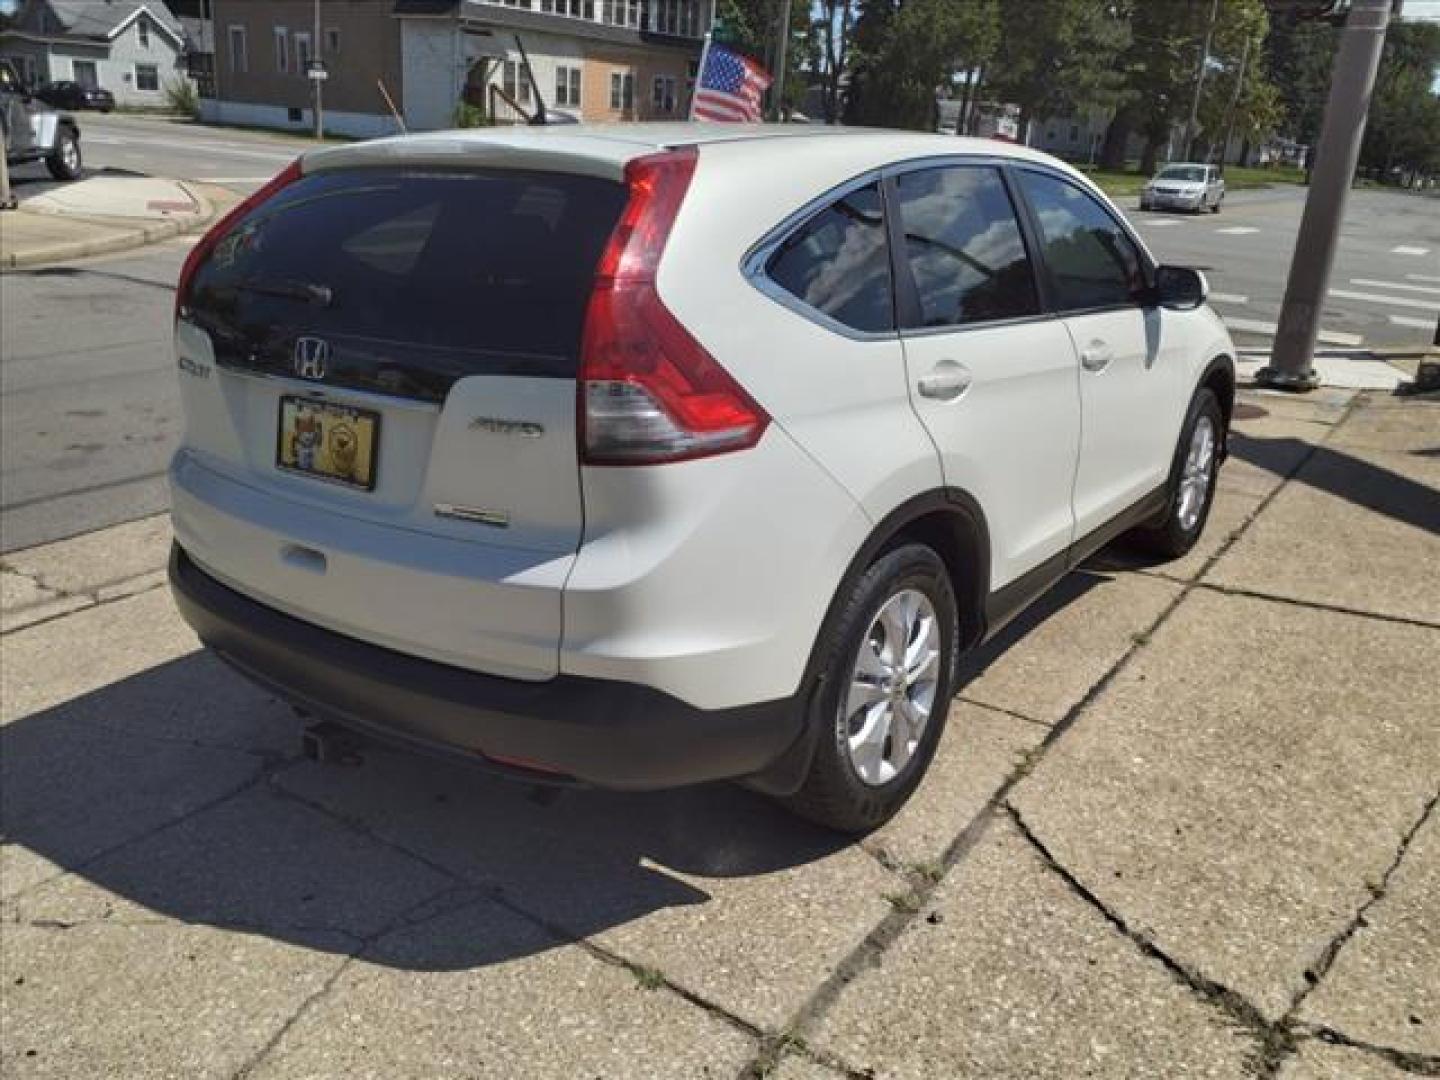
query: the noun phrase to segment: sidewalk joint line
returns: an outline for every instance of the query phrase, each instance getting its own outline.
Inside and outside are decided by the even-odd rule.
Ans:
[[[1368,912],[1386,896],[1392,878],[1401,865],[1415,837],[1431,816],[1440,802],[1440,789],[1427,800],[1418,817],[1400,839],[1393,858],[1369,896],[1352,915],[1345,926],[1328,942],[1315,961],[1305,969],[1305,983],[1294,996],[1281,1022],[1291,1022],[1302,1005],[1313,991],[1326,977],[1346,945],[1366,920]]]
[[[1239,596],[1320,611],[1369,619],[1424,629],[1440,629],[1440,624],[1413,617],[1368,611],[1330,603],[1275,594],[1242,587],[1235,587],[1207,581],[1196,581],[1197,586],[1207,590],[1225,595]]]
[[[1272,1025],[1258,1008],[1243,995],[1171,956],[1152,939],[1135,928],[1068,869],[1030,827],[1017,807],[1007,801],[1005,809],[1019,832],[1049,869],[1062,879],[1072,892],[1101,915],[1110,925],[1132,943],[1147,957],[1161,964],[1176,981],[1202,999],[1226,1013],[1259,1041],[1261,1066],[1270,1071],[1293,1045],[1294,1035],[1281,1024]]]
[[[1052,724],[1012,709],[982,701],[968,696],[963,693],[955,694],[954,700],[984,710],[1006,716],[1047,731],[1052,730]]]
[[[1354,1038],[1337,1029],[1322,1025],[1301,1022],[1296,1024],[1296,1029],[1307,1037],[1330,1044],[1360,1051],[1377,1057],[1401,1070],[1421,1076],[1440,1077],[1440,1055],[1431,1055],[1403,1050]]]

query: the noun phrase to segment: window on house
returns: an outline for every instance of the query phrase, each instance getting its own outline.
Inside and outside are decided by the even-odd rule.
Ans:
[[[247,36],[245,27],[232,25],[228,29],[229,52],[230,68],[232,72],[248,72],[248,59]]]
[[[518,61],[507,60],[502,63],[502,84],[504,92],[517,102],[523,104],[528,104],[531,99],[531,90],[530,83],[524,68]]]
[[[137,20],[137,31],[139,44],[141,48],[148,49],[150,45],[149,23],[143,15]]]
[[[325,32],[325,48],[328,53],[332,54],[338,54],[340,50],[340,30],[337,28],[328,28]]]
[[[555,100],[556,105],[579,107],[581,103],[580,89],[581,85],[581,68],[561,65],[556,67]]]
[[[135,86],[138,91],[159,91],[159,81],[158,66],[153,64],[136,64],[135,69]]]
[[[667,114],[674,113],[676,106],[676,91],[677,81],[674,76],[666,75],[659,75],[654,77],[652,87],[652,108],[655,112]]]
[[[296,68],[297,73],[304,75],[307,71],[309,62],[312,58],[311,43],[311,35],[307,32],[297,32],[294,36]]]
[[[614,110],[631,110],[634,106],[634,77],[633,73],[612,72],[610,79],[610,108]]]
[[[276,70],[281,73],[289,73],[289,41],[287,28],[276,26],[273,32]]]

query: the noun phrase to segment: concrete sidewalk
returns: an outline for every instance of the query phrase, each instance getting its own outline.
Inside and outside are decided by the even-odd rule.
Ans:
[[[24,198],[16,210],[0,212],[0,269],[43,264],[132,249],[185,233],[203,230],[217,215],[217,202],[222,210],[239,198],[233,192],[211,185],[154,177],[96,176]]]
[[[809,828],[741,789],[719,786],[662,795],[539,794],[434,760],[369,747],[357,767],[321,766],[299,758],[291,711],[199,651],[161,584],[167,525],[158,518],[5,557],[6,634],[0,642],[4,846],[0,848],[1,1043],[6,1076],[491,1077],[1279,1077],[1285,1080],[1389,1080],[1440,1073],[1440,483],[1440,401],[1329,389],[1298,398],[1244,391],[1213,516],[1199,549],[1174,564],[1149,564],[1110,549],[969,663],[934,769],[910,807],[858,845]]]

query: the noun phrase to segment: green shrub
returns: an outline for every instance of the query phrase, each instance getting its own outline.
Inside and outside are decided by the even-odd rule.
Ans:
[[[177,77],[165,84],[164,91],[168,106],[176,112],[195,118],[199,116],[199,97],[194,83],[183,77]]]

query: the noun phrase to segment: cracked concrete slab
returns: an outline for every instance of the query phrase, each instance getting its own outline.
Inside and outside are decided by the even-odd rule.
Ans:
[[[1046,864],[1006,817],[999,819],[965,862],[941,885],[930,905],[943,921],[917,917],[878,963],[865,969],[846,987],[806,1041],[879,1078],[1045,1078],[1158,1076],[1232,1078],[1240,1075],[1259,1044],[1218,1008],[1198,997],[1123,935]]]
[[[1389,880],[1387,891],[1367,913],[1365,921],[1343,947],[1324,981],[1308,997],[1299,1013],[1302,1019],[1340,1032],[1353,1040],[1440,1059],[1440,816],[1433,810]]]
[[[1062,864],[1123,919],[1179,962],[1243,995],[1272,1020],[1282,1015],[1307,984],[1305,974],[1370,896],[1366,882],[1378,882],[1436,786],[1440,728],[1435,725],[1434,632],[1424,628],[1198,590],[1186,599],[1011,797],[1024,819]]]
[[[918,871],[922,876],[936,868],[950,844],[1046,735],[1045,727],[986,707],[956,701],[951,704],[945,732],[924,782],[897,816],[867,837],[864,844],[891,865]]]
[[[1235,398],[1242,407],[1237,410],[1239,423],[1255,422],[1249,415],[1253,410],[1244,406],[1262,409],[1265,415],[1278,418],[1333,424],[1338,422],[1357,395],[1356,390],[1336,387],[1322,387],[1304,394],[1296,394],[1286,391],[1275,391],[1240,388]]]
[[[91,925],[66,929],[6,925],[5,934],[3,1041],[7,1051],[4,1072],[9,1080],[50,1077],[72,1080],[143,1076],[229,1079],[258,1053],[307,998],[319,991],[344,960],[334,952],[345,947],[344,940],[319,934],[307,937],[307,948],[292,948],[261,936],[174,925],[152,926]]]
[[[1135,634],[1144,632],[1181,591],[1178,585],[1151,576],[1080,571],[1068,575],[1049,593],[989,643],[961,661],[961,698],[1014,712],[1049,725],[1057,724],[1130,647]]]
[[[1440,625],[1440,574],[1423,570],[1440,565],[1440,458],[1378,453],[1372,450],[1320,447],[1295,478],[1206,576],[1206,583]]]
[[[89,603],[88,598],[66,596],[40,585],[31,577],[6,569],[0,569],[0,634],[6,634],[44,620],[65,614]]]
[[[1295,1055],[1285,1061],[1276,1075],[1276,1080],[1413,1080],[1415,1074],[1401,1068],[1382,1057],[1367,1051],[1341,1045],[1335,1045],[1316,1040],[1306,1040]]]
[[[633,973],[596,958],[577,945],[563,943],[496,904],[483,900],[387,936],[344,971],[332,988],[293,1024],[252,1073],[256,1079],[305,1076],[437,1077],[461,1075],[478,1078],[542,1077],[733,1077],[758,1047],[756,1041],[743,1031],[664,988],[645,988]]]
[[[32,891],[15,906],[21,918],[72,922],[117,916],[131,918],[150,912],[186,923],[245,928],[282,940],[293,940],[315,930],[347,934],[352,940],[374,935],[412,908],[456,885],[453,879],[396,850],[376,842],[328,816],[258,785],[84,866],[80,871]]]
[[[528,789],[443,760],[371,748],[359,769],[300,766],[276,778],[281,786],[480,886],[495,888],[520,909],[648,967],[652,967],[759,1026],[778,1026],[798,1002],[890,910],[886,894],[903,890],[902,881],[845,839],[800,822],[767,800],[727,784],[638,796],[576,790],[533,796]]]
[[[168,514],[161,514],[68,539],[10,553],[5,556],[6,565],[41,582],[47,588],[69,594],[94,593],[102,587],[163,568],[168,558],[172,533]]]
[[[1355,449],[1426,456],[1440,453],[1440,402],[1398,397],[1367,396],[1361,400],[1330,445],[1337,449]]]
[[[296,725],[288,708],[225,669],[212,656],[201,652],[164,593],[154,593],[101,606],[4,638],[0,677],[0,806],[7,842],[0,850],[0,893],[10,897],[65,870],[77,868],[100,853],[178,819],[253,782],[268,763],[296,750]]]

